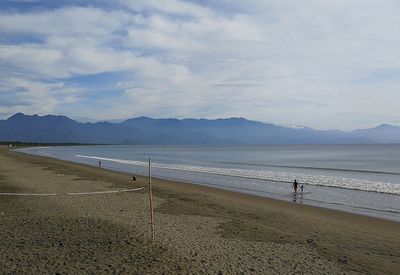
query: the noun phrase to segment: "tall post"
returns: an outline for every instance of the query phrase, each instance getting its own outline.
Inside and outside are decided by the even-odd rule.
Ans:
[[[151,160],[149,157],[149,168],[148,166],[149,172],[149,192],[150,210],[150,214],[151,222],[150,220],[151,228],[151,240],[154,241],[155,235],[154,225],[154,221],[153,216],[154,216],[153,207],[152,190],[151,179]]]

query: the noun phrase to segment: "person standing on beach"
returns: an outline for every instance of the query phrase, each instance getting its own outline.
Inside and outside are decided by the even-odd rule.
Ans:
[[[296,179],[295,179],[292,186],[294,190],[294,193],[298,193],[297,192],[298,183]]]
[[[101,161],[99,159],[98,166],[100,169],[101,167]]]
[[[303,189],[304,189],[303,183],[300,187],[301,191],[301,193],[303,193]]]

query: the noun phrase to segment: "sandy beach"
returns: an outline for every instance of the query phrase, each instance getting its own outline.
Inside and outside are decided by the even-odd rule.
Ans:
[[[153,179],[155,212],[155,242],[150,241],[148,189],[135,192],[68,196],[68,192],[90,192],[147,187],[147,177],[136,176],[136,182],[132,182],[132,175],[107,170],[43,157],[32,156],[0,149],[0,193],[26,193],[59,194],[54,196],[0,196],[0,268],[2,274],[84,274],[88,273],[139,274],[400,274],[400,223],[331,210],[226,191],[181,182]]]

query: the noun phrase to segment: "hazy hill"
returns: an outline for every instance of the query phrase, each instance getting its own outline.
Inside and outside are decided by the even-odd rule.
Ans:
[[[352,132],[336,131],[320,131],[309,128],[291,128],[247,120],[243,118],[233,118],[209,120],[205,119],[154,119],[146,117],[132,118],[119,123],[104,122],[90,123],[81,123],[64,116],[57,116],[51,115],[41,116],[18,113],[5,120],[0,120],[0,141],[40,142],[45,143],[85,143],[108,144],[313,144],[344,143],[391,143],[400,142],[400,127],[388,125],[382,125],[371,129],[357,130]]]
[[[381,143],[400,143],[400,127],[386,124],[381,125],[374,128],[366,129],[359,129],[352,132],[353,137],[354,136],[362,136],[370,140],[375,141]]]

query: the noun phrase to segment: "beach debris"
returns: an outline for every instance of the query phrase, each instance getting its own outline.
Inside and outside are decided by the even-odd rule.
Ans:
[[[347,264],[348,263],[348,259],[347,256],[343,256],[339,258],[338,261],[342,263]]]

